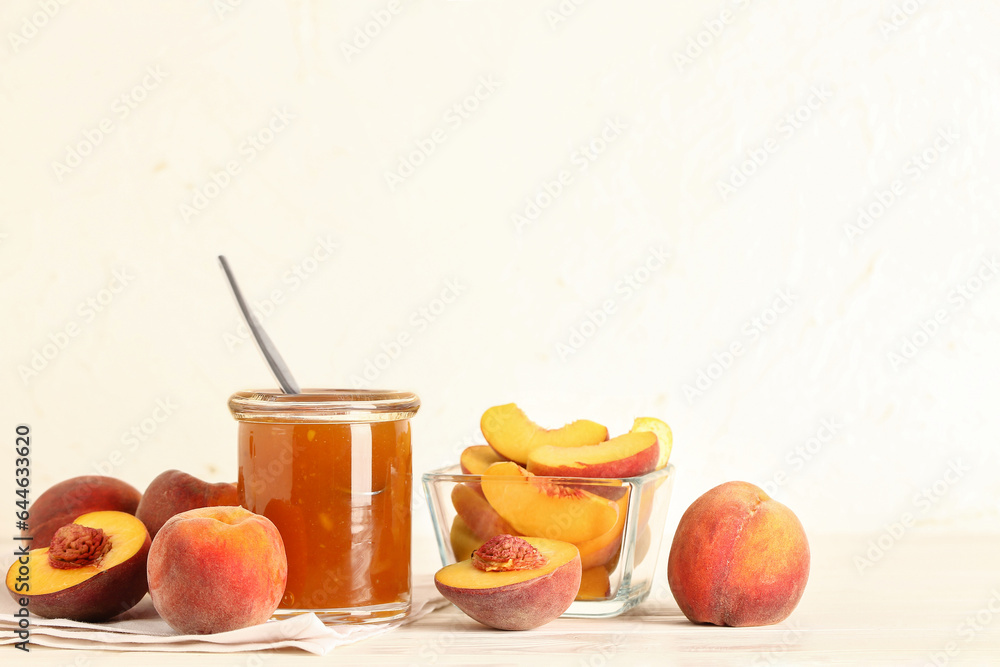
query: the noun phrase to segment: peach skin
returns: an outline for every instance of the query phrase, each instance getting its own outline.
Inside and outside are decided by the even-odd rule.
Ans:
[[[712,489],[697,499],[682,516],[674,537],[668,560],[668,584],[682,612],[693,622],[732,626],[754,626],[780,623],[793,611],[802,595],[808,578],[810,554],[805,532],[797,517],[787,507],[768,497],[760,488],[745,482],[728,482]]]

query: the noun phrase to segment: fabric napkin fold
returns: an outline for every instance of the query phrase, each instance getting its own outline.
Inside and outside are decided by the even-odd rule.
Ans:
[[[45,619],[32,616],[29,645],[97,650],[191,652],[232,652],[295,648],[322,656],[337,647],[378,636],[422,617],[448,604],[431,584],[413,586],[411,612],[407,619],[381,624],[351,624],[325,625],[313,612],[233,631],[208,635],[178,635],[158,615],[148,595],[133,609],[106,623],[84,623],[63,619]],[[17,619],[12,615],[19,609],[10,595],[1,595],[0,600],[0,645],[19,643]]]

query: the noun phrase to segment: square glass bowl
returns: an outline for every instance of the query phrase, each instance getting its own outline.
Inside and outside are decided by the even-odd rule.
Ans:
[[[572,531],[579,532],[610,524],[611,516],[618,517],[609,530],[578,543],[584,570],[580,593],[564,615],[568,617],[613,617],[642,602],[650,593],[656,571],[665,520],[675,477],[674,465],[639,477],[616,479],[569,477],[490,476],[491,495],[510,504],[501,511],[523,528],[533,523],[529,536],[562,539]],[[476,536],[469,524],[477,524],[484,531],[495,518],[480,484],[484,476],[463,474],[457,465],[423,474],[423,479],[443,566],[466,559],[484,540]],[[534,485],[533,489],[509,488],[504,485]],[[530,518],[518,512],[533,512]],[[616,511],[609,515],[608,506]]]

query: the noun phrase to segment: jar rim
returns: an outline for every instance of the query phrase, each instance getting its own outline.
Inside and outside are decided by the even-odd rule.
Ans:
[[[236,392],[229,398],[228,405],[233,417],[238,421],[260,422],[331,423],[364,423],[405,420],[414,416],[421,405],[419,397],[413,392],[392,390],[303,388],[300,394],[286,394],[277,389],[260,389]]]

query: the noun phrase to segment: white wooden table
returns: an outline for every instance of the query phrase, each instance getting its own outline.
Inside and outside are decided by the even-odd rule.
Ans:
[[[1000,535],[929,534],[912,530],[893,543],[890,549],[868,567],[859,567],[854,557],[866,558],[871,535],[820,536],[812,540],[812,569],[805,595],[792,616],[781,625],[758,628],[722,628],[692,625],[682,616],[665,586],[657,590],[644,604],[613,620],[561,619],[536,630],[516,633],[488,630],[450,606],[392,633],[339,649],[323,658],[291,650],[254,653],[211,655],[207,654],[121,653],[36,648],[27,656],[14,651],[5,652],[2,665],[51,665],[81,667],[108,665],[223,665],[261,667],[291,663],[466,665],[470,664],[627,665],[771,665],[834,664],[1000,665]],[[660,580],[665,584],[664,567],[661,563]]]

